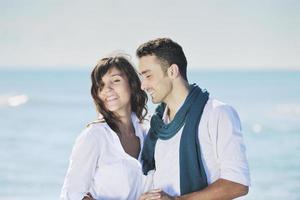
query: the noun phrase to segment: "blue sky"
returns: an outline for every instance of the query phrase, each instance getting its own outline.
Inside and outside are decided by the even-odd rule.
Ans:
[[[138,45],[146,41],[159,37],[169,37],[181,44],[186,54],[190,68],[204,69],[300,69],[300,1],[282,0],[257,0],[239,1],[235,0],[203,1],[153,0],[149,1],[133,0],[125,1],[109,0],[105,1],[99,0],[84,1],[68,0],[0,0],[0,68],[89,68],[95,64],[99,58],[114,50],[122,50],[132,55],[135,63],[136,61],[134,53]]]

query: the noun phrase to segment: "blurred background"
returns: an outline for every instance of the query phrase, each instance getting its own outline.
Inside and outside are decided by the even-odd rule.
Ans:
[[[252,184],[249,194],[243,199],[292,199],[300,199],[300,73],[300,2],[295,0],[207,1],[162,1],[154,0],[146,2],[136,0],[126,1],[113,0],[109,1],[95,0],[88,1],[52,0],[37,1],[31,0],[0,0],[0,200],[33,199],[58,199],[68,165],[70,153],[76,138],[88,123],[97,117],[90,93],[90,73],[98,59],[115,50],[122,50],[132,55],[132,63],[137,63],[134,53],[139,44],[158,37],[169,37],[181,44],[188,59],[189,80],[208,90],[212,96],[235,107],[241,118],[251,173]],[[150,113],[155,107],[149,102]]]

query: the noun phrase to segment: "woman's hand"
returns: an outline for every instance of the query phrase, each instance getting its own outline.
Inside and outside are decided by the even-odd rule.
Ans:
[[[177,197],[173,197],[169,195],[160,189],[156,189],[152,190],[148,191],[150,192],[145,193],[140,196],[139,200],[175,200],[176,198]]]
[[[90,193],[87,193],[82,200],[95,200]]]

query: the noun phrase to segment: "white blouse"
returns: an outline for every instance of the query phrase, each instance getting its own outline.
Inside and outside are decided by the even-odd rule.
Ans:
[[[121,200],[126,199],[133,200],[138,199],[141,193],[147,190],[146,178],[142,172],[142,167],[140,161],[140,154],[138,160],[134,158],[125,152],[117,135],[106,123],[95,123],[88,126],[77,138],[71,154],[69,167],[65,179],[61,193],[60,200],[81,200],[89,191],[95,199],[116,200]],[[139,137],[141,150],[143,147],[143,142],[146,135],[146,131],[142,124],[140,124],[136,115],[132,114],[132,120],[135,130],[136,137]]]

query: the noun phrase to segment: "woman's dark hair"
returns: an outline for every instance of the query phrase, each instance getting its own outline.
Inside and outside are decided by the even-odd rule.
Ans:
[[[139,78],[137,73],[131,63],[123,56],[113,56],[111,57],[102,58],[96,65],[93,70],[91,74],[91,82],[92,80],[91,93],[92,97],[96,106],[97,111],[102,114],[106,122],[115,132],[120,133],[117,123],[119,120],[118,116],[106,108],[103,101],[99,98],[99,93],[103,83],[102,80],[103,77],[110,69],[115,68],[121,71],[127,78],[129,84],[131,95],[130,94],[131,108],[132,110],[137,116],[141,123],[143,121],[148,112],[146,103],[148,99],[146,93],[141,88],[141,82]]]
[[[173,41],[169,38],[158,38],[154,40],[151,40],[139,46],[136,52],[137,57],[140,58],[144,56],[153,55],[155,55],[160,62],[161,64],[162,70],[166,72],[169,67],[173,64],[176,64],[183,79],[187,81],[187,77],[186,73],[187,67],[187,61],[185,55],[181,46],[177,43]]]

